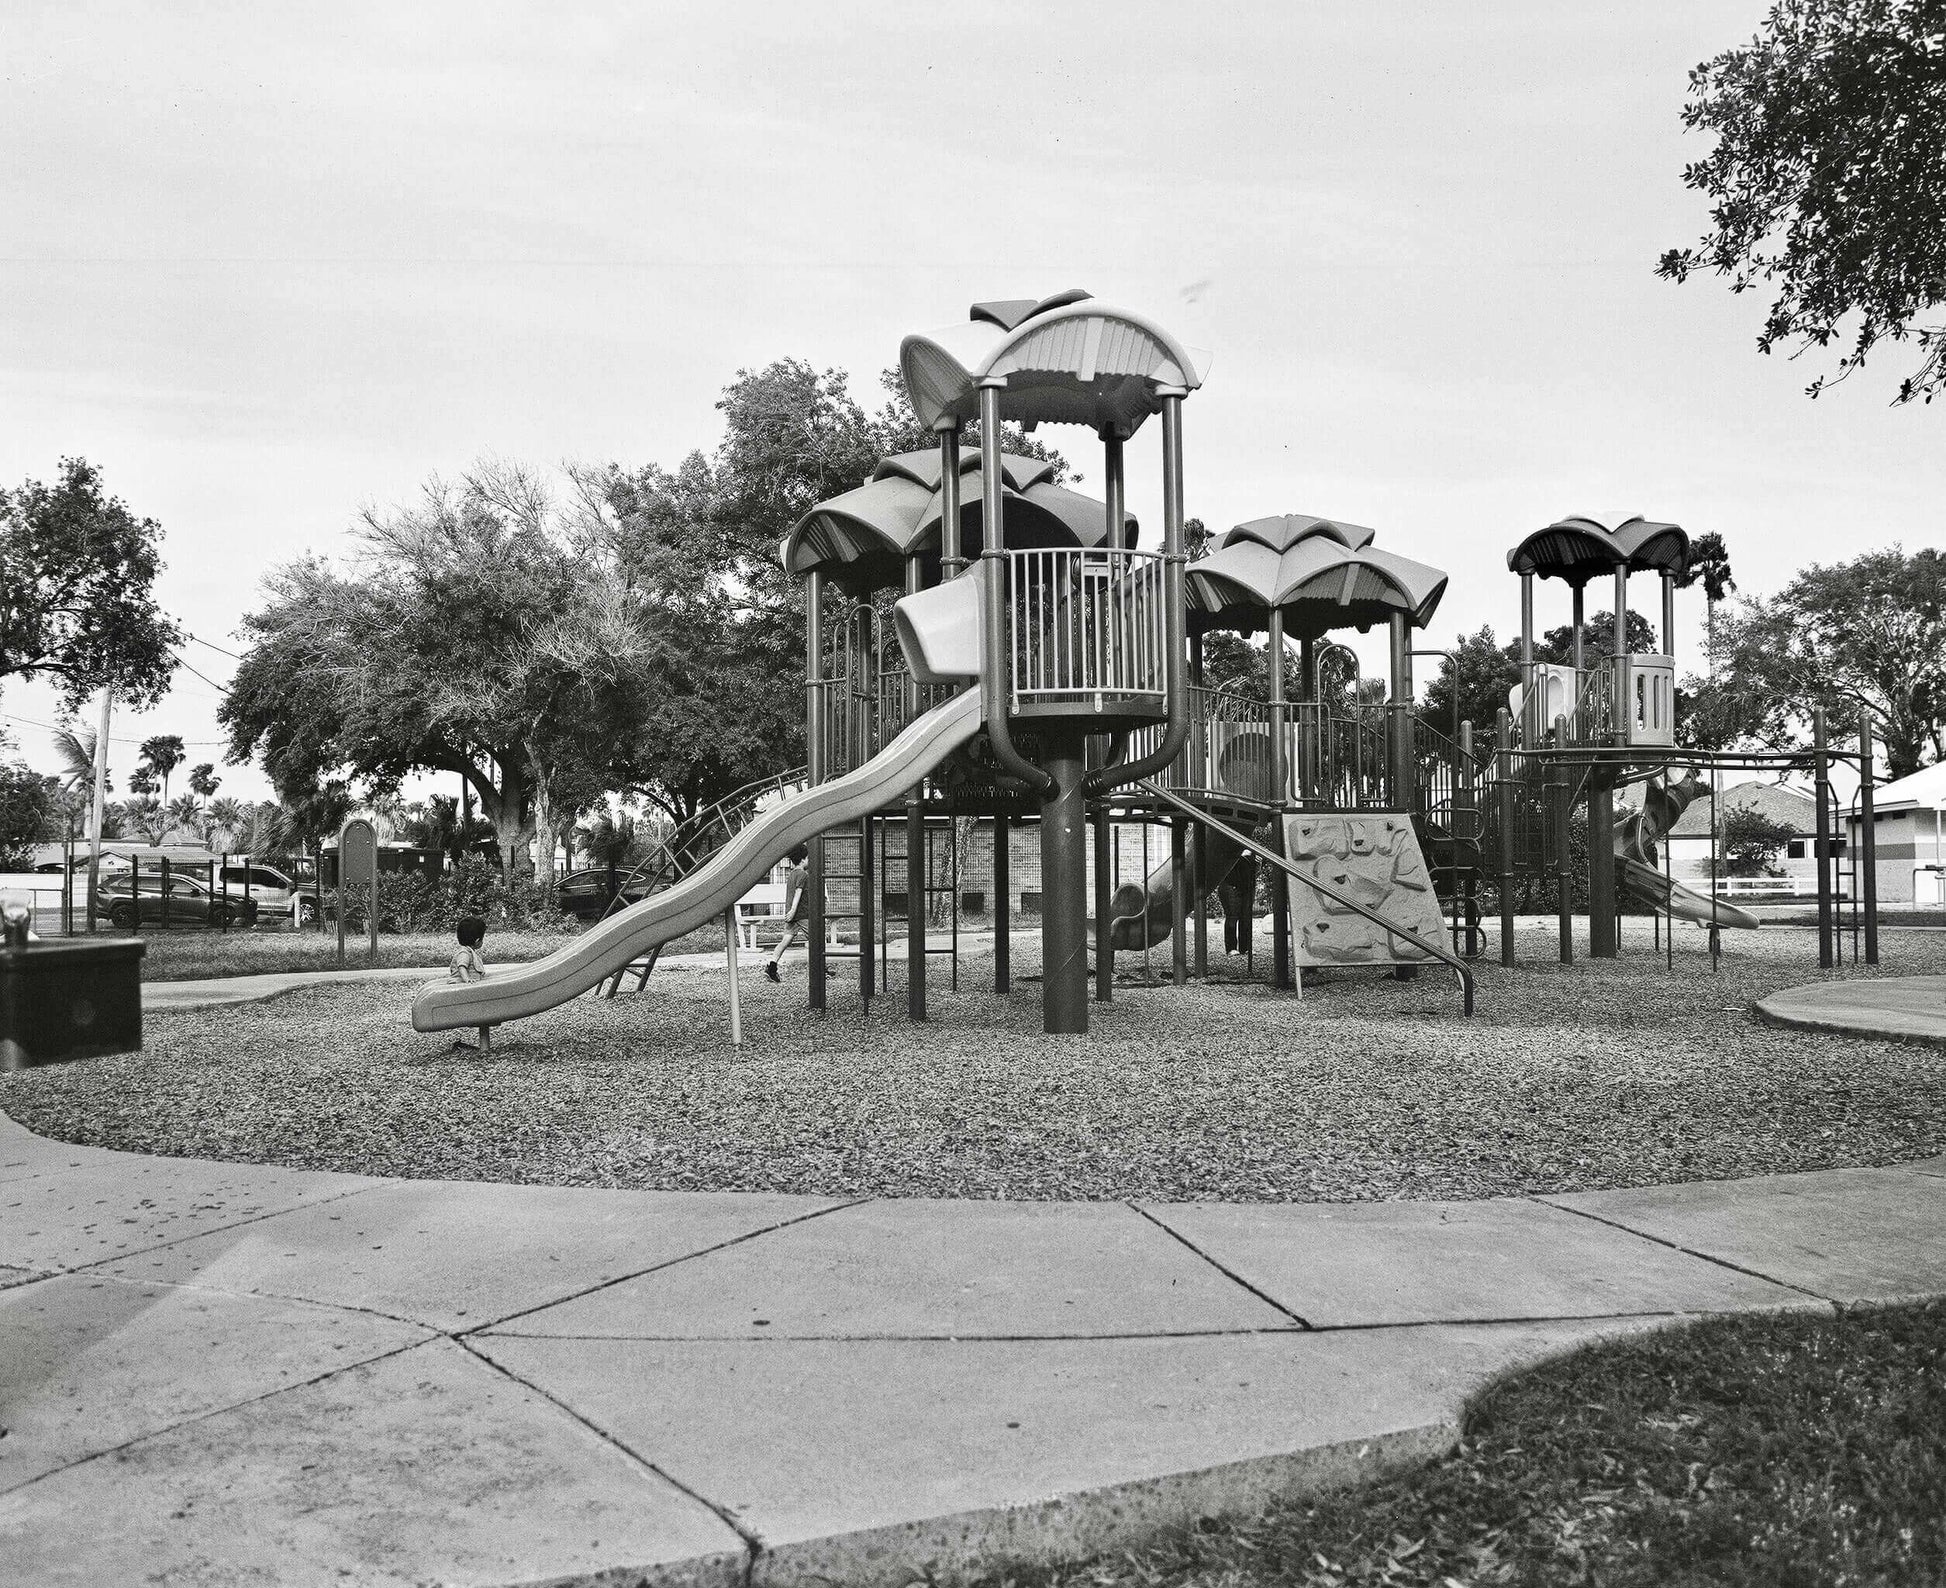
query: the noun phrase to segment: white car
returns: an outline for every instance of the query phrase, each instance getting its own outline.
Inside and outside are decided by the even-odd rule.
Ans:
[[[283,915],[300,924],[316,922],[317,906],[315,898],[281,870],[258,862],[234,862],[221,867],[219,884],[222,891],[232,895],[245,893],[256,902],[260,921]]]

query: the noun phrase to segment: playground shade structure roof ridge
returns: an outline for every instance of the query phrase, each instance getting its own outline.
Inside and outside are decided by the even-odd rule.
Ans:
[[[1184,570],[1191,631],[1227,628],[1249,633],[1266,627],[1273,607],[1282,613],[1287,634],[1300,640],[1351,627],[1363,632],[1400,614],[1418,629],[1428,625],[1448,585],[1446,573],[1374,546],[1372,529],[1307,515],[1289,514],[1256,519],[1230,529],[1213,550]]]
[[[1005,382],[999,397],[1001,417],[1031,426],[1044,422],[1084,424],[1101,433],[1130,436],[1170,393],[1183,394],[1200,387],[1209,362],[1208,353],[1190,349],[1146,315],[1105,305],[1076,287],[1042,300],[995,300],[974,305],[967,321],[930,332],[908,335],[901,344],[900,369],[917,417],[925,425],[978,419],[980,385],[990,381]]]
[[[1687,571],[1690,547],[1687,533],[1677,524],[1647,520],[1638,514],[1578,514],[1569,515],[1529,535],[1507,553],[1507,564],[1511,572],[1560,579],[1578,587],[1623,567],[1630,572],[1669,572],[1679,577]]]
[[[918,555],[926,565],[927,583],[936,581],[941,550],[943,507],[940,460],[937,451],[927,450],[883,458],[866,484],[817,505],[792,528],[779,553],[785,569],[798,577],[819,570],[850,590],[861,591],[902,585],[905,560]],[[1106,538],[1106,504],[1053,483],[1054,464],[1012,454],[1001,454],[1005,544],[1011,549],[1100,546]],[[960,556],[973,557],[980,554],[983,518],[978,455],[970,452],[961,459]],[[1138,527],[1134,515],[1126,515],[1125,544],[1133,545]]]

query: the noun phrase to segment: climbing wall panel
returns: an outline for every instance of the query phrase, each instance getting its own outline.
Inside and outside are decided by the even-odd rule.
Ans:
[[[1408,815],[1369,812],[1357,814],[1296,813],[1284,816],[1285,854],[1296,864],[1395,924],[1437,943],[1446,930],[1432,880]],[[1297,961],[1302,966],[1381,965],[1424,962],[1430,957],[1369,919],[1293,879],[1289,890]]]

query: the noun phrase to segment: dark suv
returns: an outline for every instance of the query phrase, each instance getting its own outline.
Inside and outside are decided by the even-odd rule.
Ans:
[[[167,923],[215,927],[255,925],[258,912],[256,901],[250,897],[213,895],[203,883],[188,877],[173,876],[168,879]],[[144,875],[139,893],[133,888],[131,876],[125,873],[103,883],[99,892],[111,924],[120,929],[133,929],[139,922],[163,924],[164,916],[161,876]]]

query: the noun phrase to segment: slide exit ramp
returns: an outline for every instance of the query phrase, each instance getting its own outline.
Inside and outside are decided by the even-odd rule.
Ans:
[[[1411,944],[1421,952],[1451,968],[1461,983],[1465,1016],[1474,1014],[1475,980],[1470,966],[1447,947],[1390,921],[1340,889],[1300,867],[1275,850],[1242,833],[1197,806],[1154,783],[1146,781],[1136,785],[1155,798],[1206,825],[1218,829],[1245,850],[1274,865],[1299,882]]]
[[[413,1027],[424,1032],[496,1025],[536,1014],[576,997],[661,945],[717,920],[793,848],[838,825],[854,822],[898,797],[976,736],[983,723],[979,691],[971,688],[916,719],[875,757],[846,776],[809,788],[755,818],[727,841],[708,862],[664,891],[603,920],[562,949],[538,961],[497,970],[478,983],[431,983],[420,992],[413,1006]]]

